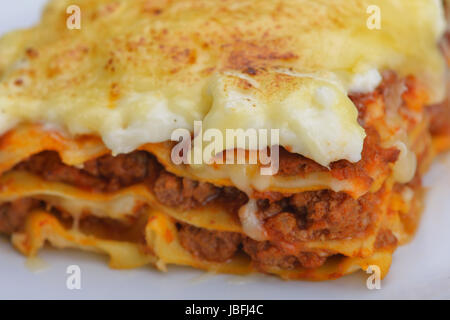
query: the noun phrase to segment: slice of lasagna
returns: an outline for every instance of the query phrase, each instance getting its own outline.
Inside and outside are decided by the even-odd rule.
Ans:
[[[172,264],[228,273],[264,272],[288,279],[328,280],[375,265],[386,275],[395,247],[410,240],[416,230],[422,206],[421,178],[435,155],[450,148],[450,107],[446,87],[450,49],[443,2],[430,0],[301,0],[289,1],[257,0],[53,0],[47,5],[41,23],[34,28],[8,33],[0,41],[0,232],[10,236],[15,247],[27,256],[33,256],[47,243],[59,248],[76,248],[107,254],[113,268],[130,268],[150,264],[161,270]],[[198,142],[209,140],[203,133],[211,132],[224,137],[229,129],[247,131],[276,130],[278,137],[255,148],[249,143],[236,146],[219,140],[208,162],[174,161],[174,153],[189,161]],[[255,153],[277,155],[277,170],[263,174],[267,166],[258,156],[256,162],[231,163],[217,161],[241,153],[247,161]],[[172,138],[176,130],[188,131],[189,149],[178,152],[179,140]],[[194,133],[199,121],[203,131]]]

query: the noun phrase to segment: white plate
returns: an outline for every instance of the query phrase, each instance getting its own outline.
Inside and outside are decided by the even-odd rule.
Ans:
[[[211,275],[188,268],[170,268],[168,273],[160,273],[149,267],[128,271],[111,270],[107,267],[105,258],[92,254],[68,250],[46,249],[39,255],[47,266],[37,273],[25,265],[26,259],[14,250],[6,239],[0,237],[0,298],[55,299],[95,299],[99,298],[112,299],[336,299],[425,298],[450,298],[450,155],[439,158],[424,181],[430,188],[426,203],[426,209],[416,237],[413,242],[400,248],[395,252],[393,264],[387,277],[382,281],[380,290],[369,290],[366,286],[367,274],[361,272],[334,281],[322,282],[286,282],[274,277],[258,275],[246,277],[241,277],[226,275]],[[46,0],[20,0],[13,3],[3,4],[0,11],[0,32],[31,25],[38,20],[40,7]],[[69,265],[78,265],[81,269],[81,290],[68,290],[66,284],[68,275],[66,271]]]

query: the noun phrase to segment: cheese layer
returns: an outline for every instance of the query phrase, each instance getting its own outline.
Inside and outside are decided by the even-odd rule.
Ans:
[[[280,144],[323,165],[342,158],[354,162],[359,160],[365,135],[356,118],[356,108],[347,97],[348,90],[367,91],[376,86],[380,79],[378,72],[388,68],[402,75],[413,74],[429,88],[430,102],[442,99],[444,91],[444,63],[436,44],[445,27],[441,6],[438,1],[420,0],[303,0],[292,1],[206,0],[149,1],[59,0],[50,2],[39,25],[32,29],[8,34],[0,40],[0,134],[23,122],[43,122],[73,135],[88,134],[99,135],[114,154],[129,152],[145,143],[169,140],[173,131],[178,128],[193,130],[194,120],[205,120],[206,126],[225,131],[228,127],[280,129]],[[67,28],[67,21],[75,21],[65,12],[70,5],[78,5],[81,10],[81,30]]]

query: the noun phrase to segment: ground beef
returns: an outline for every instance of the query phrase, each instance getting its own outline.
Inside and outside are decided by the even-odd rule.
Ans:
[[[314,172],[328,171],[328,169],[313,161],[299,154],[289,152],[281,146],[279,149],[279,168],[278,175],[287,176],[299,176],[303,177],[308,174]]]
[[[80,188],[100,192],[113,192],[132,185],[143,182],[152,190],[159,201],[168,206],[181,208],[186,210],[203,206],[213,201],[224,207],[231,212],[236,213],[239,208],[248,201],[247,195],[235,188],[229,187],[219,188],[210,183],[196,181],[185,178],[178,177],[164,170],[152,154],[142,151],[136,151],[129,154],[124,154],[116,156],[106,155],[86,162],[82,169],[66,165],[61,160],[57,152],[49,151],[44,151],[29,158],[16,166],[15,170],[25,170],[41,177],[46,180],[66,183]]]
[[[253,198],[258,199],[262,199],[270,201],[268,202],[273,202],[282,200],[283,198],[288,197],[291,195],[289,194],[284,194],[279,192],[269,191],[262,191],[264,192],[256,191],[257,190],[253,191]]]
[[[85,162],[83,169],[91,175],[102,179],[108,181],[108,190],[117,190],[123,187],[135,184],[147,180],[153,181],[157,176],[161,168],[154,157],[148,153],[143,151],[138,151],[128,154],[122,154],[114,157],[110,155],[108,155]]]
[[[346,160],[341,160],[330,164],[331,171],[330,172],[333,177],[340,180],[356,178],[368,186],[372,183],[373,179],[370,176],[370,169],[375,167],[377,172],[389,172],[391,164],[396,162],[401,152],[396,147],[388,148],[381,148],[381,141],[379,135],[375,129],[369,126],[366,130],[366,136],[364,143],[362,154],[362,159],[356,163],[352,163]]]
[[[181,178],[166,172],[162,172],[156,181],[153,190],[156,197],[160,202],[171,207],[178,207],[186,210],[189,209],[205,205],[212,200],[216,198],[220,195],[220,189],[209,183],[195,181],[185,178]]]
[[[390,168],[390,164],[395,162],[398,158],[400,152],[396,147],[388,148],[382,148],[379,135],[375,129],[371,127],[366,127],[366,136],[364,143],[361,160],[356,163],[352,163],[346,160],[337,161],[330,164],[330,169],[323,167],[312,160],[306,158],[298,154],[290,153],[280,147],[280,163],[278,175],[287,176],[296,176],[303,177],[308,174],[314,172],[325,172],[329,171],[333,177],[340,180],[357,178],[368,186],[372,183],[372,179],[370,169],[376,167],[378,172],[387,172]]]
[[[269,241],[258,242],[247,237],[243,242],[243,250],[251,257],[253,262],[257,268],[263,271],[268,267],[278,267],[285,270],[294,269],[300,266],[307,268],[318,268],[324,264],[329,254],[321,254],[310,252],[304,252],[300,251],[295,254],[289,253]]]
[[[179,206],[183,202],[182,191],[182,179],[172,174],[165,172],[163,172],[157,179],[154,186],[153,190],[155,195],[160,202],[166,205],[173,207]]]
[[[265,221],[265,227],[269,234],[272,240],[294,243],[300,241],[342,239],[361,236],[373,222],[375,218],[375,208],[379,203],[379,198],[378,194],[368,194],[356,200],[344,193],[338,193],[328,190],[322,190],[299,193],[275,202],[265,199],[258,200],[258,216]]]
[[[27,171],[40,176],[47,181],[52,181],[61,182],[87,189],[94,190],[103,190],[107,189],[107,182],[95,176],[90,175],[89,173],[83,170],[63,164],[57,152],[49,151],[44,151],[31,157],[23,162],[17,165],[15,169]]]
[[[23,198],[9,203],[5,203],[0,206],[0,233],[12,234],[12,233],[20,231],[23,229],[26,219],[27,215],[34,209],[39,208],[41,205],[40,201],[35,200],[27,198]]]
[[[264,220],[272,217],[273,216],[278,214],[285,210],[290,210],[286,208],[289,203],[289,198],[283,198],[282,200],[275,202],[273,202],[267,199],[261,199],[257,201],[258,211],[258,216],[259,218]]]
[[[210,231],[206,229],[200,228],[185,224],[179,224],[178,238],[182,246],[192,254],[197,257],[209,261],[220,262],[224,262],[232,258],[238,249],[242,239],[242,237],[239,233],[215,231]]]
[[[198,258],[209,261],[224,262],[233,257],[242,244],[244,250],[252,259],[256,266],[262,270],[266,267],[278,267],[284,269],[292,269],[301,266],[308,268],[316,268],[321,266],[326,260],[328,254],[319,254],[311,252],[299,252],[295,255],[286,252],[272,243],[267,241],[259,242],[243,236],[238,233],[214,231],[196,227],[186,224],[180,223],[178,226],[178,238],[182,246],[192,254]]]
[[[430,133],[433,135],[437,135],[450,134],[450,100],[447,99],[444,103],[434,105],[427,107],[427,112],[430,116]]]
[[[396,237],[392,232],[391,230],[387,229],[382,229],[378,232],[374,247],[378,249],[383,248],[387,248],[389,247],[394,248],[398,245],[398,241]]]
[[[101,192],[112,192],[120,189],[146,180],[154,180],[160,169],[159,165],[154,157],[148,153],[139,151],[114,157],[110,155],[87,161],[81,169],[64,164],[61,160],[57,152],[51,151],[44,151],[31,157],[23,162],[17,165],[15,169],[24,170],[40,176],[49,181],[54,181],[61,182],[76,186],[85,189]]]
[[[220,189],[221,193],[217,200],[217,204],[218,203],[229,212],[236,213],[242,206],[248,202],[249,198],[245,193],[234,187],[224,187]]]
[[[377,101],[380,97],[380,93],[378,91],[374,91],[369,93],[352,93],[349,97],[358,110],[358,122],[361,126],[366,127],[371,118],[372,114],[367,107]]]
[[[353,93],[349,96],[352,101],[358,110],[358,122],[365,128],[370,127],[370,123],[374,120],[380,117],[385,117],[387,121],[399,113],[403,113],[406,107],[405,92],[410,90],[412,94],[415,94],[418,88],[417,85],[417,81],[412,77],[399,77],[395,72],[387,70],[382,72],[383,79],[379,86],[374,91],[366,93]],[[417,102],[421,102],[420,97]]]
[[[304,225],[308,233],[307,237],[317,238],[317,234],[324,235],[329,239],[341,239],[357,235],[365,231],[373,220],[374,208],[378,203],[377,198],[370,193],[365,196],[356,200],[344,193],[338,193],[328,190],[324,190],[313,192],[307,192],[296,194],[292,197],[290,203],[296,208],[296,212],[304,215]]]
[[[220,188],[216,187],[209,183],[196,181],[185,178],[183,178],[183,187],[182,194],[183,198],[187,199],[188,198],[194,201],[200,205],[203,205],[216,198],[217,198],[220,193]]]
[[[231,213],[237,213],[240,207],[248,201],[246,194],[233,187],[225,187],[219,188],[210,183],[203,182],[199,182],[185,178],[181,178],[167,172],[163,172],[155,182],[153,190],[156,197],[161,203],[171,207],[177,207],[186,210],[203,206],[213,202],[214,204],[219,205]]]

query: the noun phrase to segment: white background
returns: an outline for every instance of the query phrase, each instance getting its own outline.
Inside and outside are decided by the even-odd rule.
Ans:
[[[322,299],[440,298],[450,298],[450,155],[439,158],[424,181],[430,188],[421,225],[413,242],[400,248],[395,252],[393,264],[387,277],[382,281],[380,290],[367,290],[366,285],[367,274],[361,272],[333,281],[315,283],[302,281],[286,282],[274,277],[259,275],[243,277],[224,275],[212,275],[187,268],[175,267],[170,268],[168,273],[161,273],[149,267],[128,271],[111,270],[107,266],[106,258],[92,254],[69,250],[61,251],[54,249],[47,249],[41,252],[40,257],[45,266],[38,271],[26,266],[26,259],[14,250],[7,239],[0,237],[0,298],[19,298],[94,299],[98,298],[127,299]],[[2,3],[0,11],[0,33],[17,28],[30,26],[38,20],[43,0],[15,0]],[[73,264],[81,267],[81,290],[67,290],[66,285],[66,268]]]

